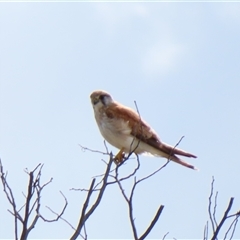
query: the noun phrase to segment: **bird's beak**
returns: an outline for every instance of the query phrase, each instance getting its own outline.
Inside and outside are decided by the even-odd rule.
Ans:
[[[93,105],[95,105],[99,102],[99,98],[97,97],[93,98],[92,101]]]

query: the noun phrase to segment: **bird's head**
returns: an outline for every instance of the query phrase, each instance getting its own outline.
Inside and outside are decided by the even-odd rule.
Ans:
[[[99,90],[92,92],[92,94],[90,95],[92,106],[93,104],[93,108],[98,107],[106,106],[110,105],[113,101],[113,100],[110,94],[106,92],[101,90]]]

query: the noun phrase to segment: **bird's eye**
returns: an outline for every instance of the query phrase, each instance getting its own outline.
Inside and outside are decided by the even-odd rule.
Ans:
[[[99,100],[101,101],[103,105],[107,105],[112,102],[112,101],[111,97],[107,94],[103,94],[99,96]]]
[[[102,103],[105,97],[105,95],[102,95],[98,98],[102,101]]]

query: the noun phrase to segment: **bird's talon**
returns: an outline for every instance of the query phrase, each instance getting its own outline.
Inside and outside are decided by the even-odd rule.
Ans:
[[[113,159],[116,165],[121,164],[123,161],[125,157],[125,152],[124,154],[123,150],[120,150],[118,154],[116,155],[114,159]]]

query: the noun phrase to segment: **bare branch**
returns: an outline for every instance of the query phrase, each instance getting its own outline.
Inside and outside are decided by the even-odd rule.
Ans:
[[[145,239],[157,222],[161,214],[164,207],[162,204],[157,211],[157,212],[154,218],[149,226],[142,236],[138,239],[141,240]]]
[[[60,193],[64,199],[65,203],[60,213],[57,213],[53,211],[50,207],[46,206],[46,208],[47,208],[56,215],[58,216],[54,219],[47,219],[44,217],[38,212],[39,217],[44,221],[47,222],[55,222],[59,220],[59,219],[63,219],[64,220],[62,217],[67,207],[68,203],[67,199],[64,194],[60,191]]]
[[[234,199],[233,196],[232,199],[231,197],[227,208],[224,214],[222,219],[217,227],[215,232],[214,233],[213,238],[212,236],[212,240],[215,240],[217,237],[220,230],[224,223],[227,218],[229,211],[231,210]]]
[[[97,150],[93,150],[83,146],[79,144],[78,144],[81,148],[82,151],[89,151],[95,153],[99,153],[105,155],[110,155],[107,150],[107,153]]]
[[[228,234],[229,233],[231,229],[233,229],[232,231],[231,238],[233,237],[236,227],[238,221],[238,217],[240,216],[239,212],[229,215],[229,213],[232,207],[234,199],[233,197],[231,198],[230,199],[227,209],[226,209],[222,218],[219,224],[217,223],[216,216],[217,200],[218,192],[216,192],[215,197],[214,203],[214,207],[213,214],[211,210],[213,192],[214,186],[214,181],[215,181],[214,177],[212,177],[211,188],[211,192],[210,192],[208,209],[209,217],[212,225],[213,233],[212,240],[216,240],[220,231],[224,224],[227,219],[230,218],[235,217],[235,218],[230,225],[225,235],[224,239],[226,239]],[[204,239],[207,239],[206,229],[205,227],[204,234]]]
[[[152,177],[153,173],[148,176],[144,178],[137,181],[136,182],[136,177],[134,177],[134,182],[129,198],[127,196],[124,190],[120,181],[119,181],[117,172],[116,170],[116,174],[115,178],[118,185],[124,198],[127,203],[129,212],[129,217],[132,230],[134,237],[134,239],[141,239],[145,239],[152,229],[158,220],[164,207],[165,206],[160,206],[153,219],[151,223],[144,233],[142,235],[140,238],[138,238],[137,230],[135,224],[133,213],[133,197],[135,189],[137,185],[137,184],[146,179],[151,175]]]
[[[105,139],[104,141],[104,145],[108,155],[109,154],[110,154],[108,150],[108,149]]]
[[[76,230],[70,239],[72,240],[75,239],[80,235],[81,231],[85,224],[87,220],[95,210],[100,203],[101,200],[103,196],[103,194],[107,186],[107,181],[113,160],[113,156],[110,152],[110,158],[103,178],[102,185],[99,191],[97,198],[95,202],[90,209],[86,213],[89,202],[89,201],[94,189],[95,179],[95,178],[93,179],[87,195],[87,197],[83,205],[82,211],[81,212],[81,216],[79,220],[78,226],[77,226]]]
[[[129,215],[131,225],[134,237],[135,240],[138,239],[136,227],[134,222],[133,211],[132,201],[132,197],[128,198],[121,184],[116,177],[116,180],[121,191],[124,198],[128,205]],[[136,177],[135,180],[131,193],[131,196],[133,195],[133,192],[135,187],[134,187],[136,184]]]
[[[39,183],[39,179],[43,165],[41,167],[41,164],[38,164],[36,168],[32,171],[28,173],[27,171],[26,171],[29,176],[28,190],[27,193],[25,205],[25,211],[23,219],[22,229],[21,238],[19,239],[27,239],[28,235],[30,232],[34,227],[39,217],[40,216],[36,215],[33,221],[30,225],[30,227],[28,227],[28,220],[30,216],[31,212],[30,212],[31,207],[30,206],[33,195],[36,188]],[[34,175],[35,171],[40,167],[39,171],[37,175],[36,179],[34,179]],[[37,198],[38,205],[37,208],[40,207],[40,198]]]
[[[230,240],[233,238],[236,228],[238,222],[239,214],[233,222],[234,223],[233,226],[233,230],[231,235]]]
[[[240,211],[237,212],[228,216],[227,218],[238,217],[236,216],[240,217]]]
[[[164,240],[167,236],[169,233],[168,231],[163,237],[162,240]]]
[[[121,164],[117,165],[118,166],[114,169],[113,169],[115,173],[115,175],[108,175],[115,179],[117,178],[118,180],[113,181],[112,182],[108,182],[108,185],[117,183],[117,181],[119,181],[120,182],[128,179],[135,175],[135,173],[139,170],[140,166],[139,156],[136,154],[137,165],[133,170],[131,173],[126,176],[120,178],[118,179],[119,172],[118,169],[119,171],[119,167],[123,164],[119,165]],[[126,162],[124,161],[129,160],[127,158],[123,161]]]
[[[5,194],[9,202],[13,209],[13,211],[8,210],[14,217],[15,239],[18,239],[18,220],[21,222],[22,226],[21,236],[20,239],[23,240],[27,239],[28,235],[35,226],[39,218],[45,219],[40,213],[40,209],[41,203],[40,205],[41,194],[42,190],[52,181],[52,179],[40,186],[41,173],[43,166],[42,164],[38,164],[34,169],[34,170],[29,172],[27,168],[25,171],[28,175],[29,178],[28,183],[27,192],[26,196],[23,192],[24,199],[25,197],[25,202],[21,208],[17,212],[17,208],[12,190],[8,184],[6,178],[6,174],[4,174],[2,164],[0,159],[0,166],[1,178]],[[67,205],[67,201],[64,195],[61,193],[65,200],[65,205],[62,211],[58,216],[60,216],[54,221],[57,221],[63,214],[65,210]],[[21,210],[25,209],[22,217],[20,214]],[[37,211],[36,212],[35,216],[33,216],[33,210]],[[33,220],[29,221],[29,220],[32,215]],[[36,172],[36,177],[35,175]]]
[[[46,206],[47,210],[48,208],[49,210],[50,211],[54,214],[60,219],[64,221],[74,230],[75,230],[75,229],[72,224],[68,222],[65,218],[61,217],[60,216],[59,214],[54,211],[48,206]],[[45,219],[43,219],[44,221],[49,222],[49,220]]]
[[[84,235],[85,235],[84,239],[87,240],[87,235],[86,224],[84,224]]]
[[[215,180],[213,175],[212,177],[211,190],[210,194],[209,199],[208,211],[212,227],[212,231],[215,232],[215,227],[214,222],[211,211],[211,206],[212,202],[211,198],[212,200],[213,190],[214,182]]]
[[[136,186],[141,182],[151,177],[161,170],[162,169],[169,163],[169,159],[167,161],[166,163],[156,170],[150,174],[138,180],[137,181],[135,176],[134,179],[134,184],[133,184],[129,198],[127,196],[125,192],[121,183],[122,180],[128,179],[133,176],[134,176],[137,171],[139,170],[140,166],[138,155],[137,156],[137,160],[138,164],[133,173],[128,176],[123,178],[119,178],[118,167],[116,168],[115,175],[110,175],[116,180],[112,182],[111,183],[111,184],[117,182],[123,196],[128,205],[129,217],[132,230],[135,239],[145,239],[152,229],[158,220],[161,214],[164,207],[164,206],[160,205],[151,223],[144,233],[142,235],[140,238],[138,238],[138,236],[133,215],[133,197]],[[181,138],[178,142],[174,147],[172,151],[177,147],[183,138],[182,136]],[[171,153],[170,152],[169,158],[170,158],[171,157]]]
[[[172,153],[171,152],[169,156],[169,157],[166,163],[150,174],[141,179],[140,179],[136,182],[138,183],[147,179],[151,177],[167,166],[169,164],[170,160],[169,158],[170,158]],[[174,150],[180,143],[184,137],[183,135],[174,147],[173,146],[172,152],[174,151]]]
[[[130,145],[130,150],[128,155],[126,159],[126,160],[130,158],[130,157],[135,151],[138,147],[142,139],[138,139],[138,141],[135,147],[133,148],[135,149],[132,149],[133,143],[134,143],[136,139],[136,135],[135,135]],[[139,121],[138,125],[134,127],[136,129],[136,133],[137,135],[137,130],[139,126],[141,129],[141,134],[142,132],[142,127],[143,127],[141,123],[141,116],[138,108],[137,103],[135,100],[134,103],[139,117]]]
[[[231,235],[232,236],[228,239],[232,239],[233,235],[234,235],[235,231],[238,221],[238,219],[240,215],[235,215],[235,218],[230,225],[226,233],[225,234],[224,239],[227,239],[227,236],[231,229],[233,228]]]
[[[208,220],[204,228],[204,235],[203,240],[207,240],[208,238]]]
[[[0,158],[0,169],[1,179],[3,187],[3,190],[11,206],[12,206],[13,212],[9,211],[14,217],[14,224],[15,232],[14,230],[15,235],[15,239],[18,239],[18,226],[17,222],[18,218],[22,223],[23,220],[19,214],[16,207],[15,199],[13,195],[12,189],[10,187],[7,182],[7,172],[5,175],[3,168],[3,166]]]
[[[80,219],[79,223],[76,230],[74,234],[71,238],[72,239],[76,239],[80,233],[81,232],[81,228],[84,226],[85,222],[85,218],[86,212],[90,199],[91,195],[92,195],[93,191],[92,192],[96,179],[94,178],[91,183],[88,194],[83,206]]]
[[[213,215],[213,219],[216,227],[218,224],[216,220],[216,213],[217,203],[218,191],[216,191],[215,198],[214,206]]]
[[[141,179],[140,179],[137,181],[138,183],[147,179],[151,177],[157,173],[168,165],[170,161],[168,159],[167,162],[156,170],[150,174]]]

